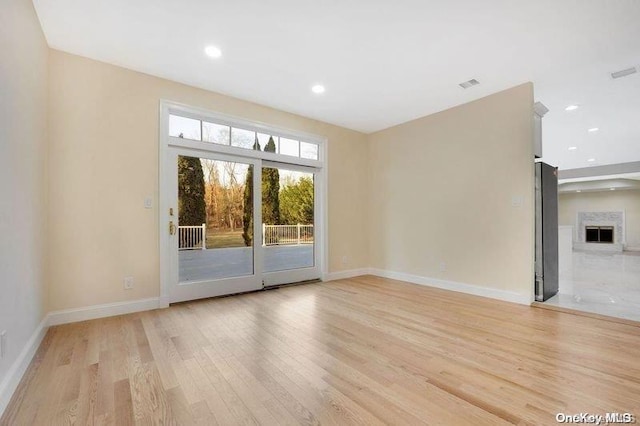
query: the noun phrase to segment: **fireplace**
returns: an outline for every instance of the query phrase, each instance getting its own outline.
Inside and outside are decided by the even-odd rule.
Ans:
[[[626,243],[625,222],[625,211],[607,211],[595,212],[578,212],[577,217],[575,238],[573,247],[578,250],[608,252],[623,252]]]
[[[585,226],[585,242],[590,243],[601,243],[614,244],[614,226]]]

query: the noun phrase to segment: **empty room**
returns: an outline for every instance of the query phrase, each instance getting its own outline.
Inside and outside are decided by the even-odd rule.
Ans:
[[[2,0],[0,15],[0,425],[115,425],[360,424],[521,425],[637,423],[640,412],[640,217],[640,3],[631,0],[451,1],[298,1]]]

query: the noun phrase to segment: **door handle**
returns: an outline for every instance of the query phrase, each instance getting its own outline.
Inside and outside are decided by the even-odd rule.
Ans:
[[[173,222],[174,221],[170,221],[169,224],[169,231],[170,235],[174,235],[176,231],[176,227]]]

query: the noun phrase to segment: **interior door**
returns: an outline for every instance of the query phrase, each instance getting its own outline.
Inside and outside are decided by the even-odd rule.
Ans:
[[[261,191],[254,191],[261,186],[261,173],[260,160],[219,154],[205,151],[171,147],[167,160],[171,176],[170,183],[169,210],[166,214],[170,251],[170,303],[258,290],[262,288],[261,213]]]
[[[321,278],[320,257],[322,232],[320,232],[320,203],[321,179],[318,178],[318,170],[314,168],[294,165],[262,161],[262,240],[263,278],[265,287],[317,279]]]

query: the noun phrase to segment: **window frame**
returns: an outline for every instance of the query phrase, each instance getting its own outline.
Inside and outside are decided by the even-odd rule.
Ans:
[[[220,153],[252,158],[258,158],[269,161],[319,168],[324,167],[326,155],[326,138],[318,135],[287,129],[255,121],[168,101],[161,101],[168,118],[173,115],[197,120],[230,127],[229,145],[217,144],[217,143],[171,136],[168,128],[159,130],[167,137],[167,145],[214,151]],[[231,145],[231,136],[234,128],[265,134],[278,138],[275,143],[279,144],[279,138],[284,138],[298,141],[298,156],[288,155],[254,150]],[[301,142],[318,145],[318,160],[299,157],[301,153]],[[203,138],[201,129],[201,139]]]

